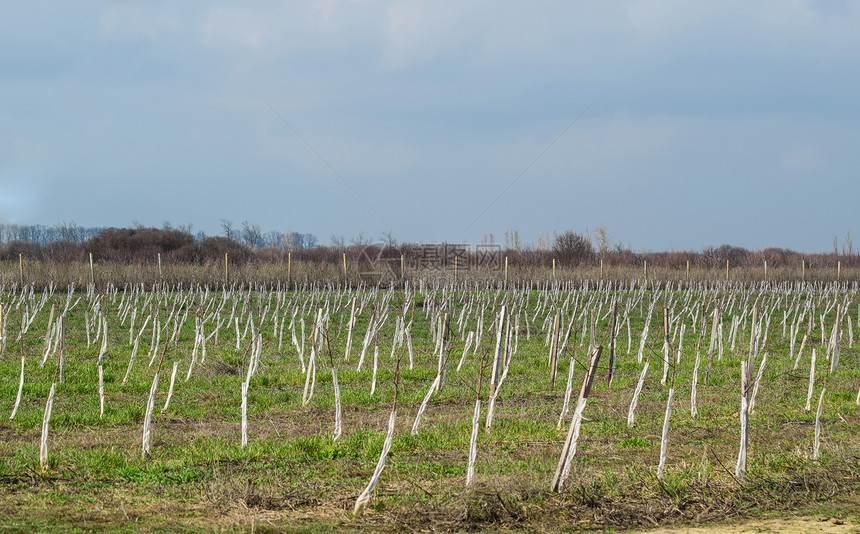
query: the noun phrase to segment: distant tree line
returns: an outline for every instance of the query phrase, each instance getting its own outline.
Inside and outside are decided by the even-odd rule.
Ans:
[[[91,253],[95,261],[140,264],[153,263],[159,254],[164,261],[199,265],[223,260],[226,253],[232,263],[266,262],[301,261],[324,263],[340,263],[345,253],[350,262],[385,258],[396,264],[402,255],[408,265],[427,251],[427,245],[418,243],[398,243],[390,231],[374,244],[363,233],[346,244],[345,239],[333,237],[330,246],[320,245],[313,234],[271,231],[264,234],[257,225],[244,222],[237,228],[229,221],[222,221],[223,236],[207,236],[201,232],[192,235],[191,225],[175,228],[167,222],[160,228],[136,226],[129,228],[87,228],[65,223],[53,226],[0,224],[0,260],[15,260],[21,255],[28,259],[62,262],[87,261]],[[798,267],[803,262],[809,268],[829,266],[860,267],[860,256],[854,253],[849,234],[840,251],[835,241],[833,252],[805,253],[776,247],[754,250],[728,245],[706,248],[700,251],[685,250],[650,252],[634,252],[628,247],[610,243],[604,227],[591,235],[570,230],[544,238],[545,247],[524,247],[518,238],[496,246],[490,234],[481,245],[494,247],[498,258],[507,258],[511,267],[549,267],[555,260],[561,268],[597,266],[601,261],[607,266],[642,266],[645,261],[651,267],[685,269],[687,265],[696,269],[724,269],[728,260],[731,268],[762,267],[765,260],[769,268]],[[482,265],[477,248],[466,246],[462,265]]]
[[[237,241],[253,249],[271,247],[289,250],[311,248],[317,246],[318,242],[317,237],[309,233],[305,234],[291,231],[282,232],[277,230],[263,232],[260,226],[243,220],[240,227],[236,227],[231,220],[221,219],[221,225],[224,237]]]
[[[766,261],[769,268],[776,268],[788,266],[795,267],[804,264],[808,267],[823,266],[835,266],[838,262],[844,267],[860,267],[860,256],[854,252],[850,233],[845,235],[840,252],[838,239],[834,238],[833,252],[807,253],[776,247],[770,247],[759,250],[752,250],[726,244],[716,247],[710,246],[699,251],[687,250],[648,252],[636,252],[620,244],[612,245],[602,224],[594,233],[595,237],[569,230],[555,235],[553,240],[552,255],[567,264],[592,265],[602,260],[606,265],[643,265],[646,261],[650,266],[674,269],[686,269],[689,261],[690,268],[707,269],[724,269],[728,261],[730,268],[754,267],[761,268]],[[531,255],[526,250],[523,259]]]
[[[834,237],[832,252],[807,253],[784,248],[772,247],[755,250],[724,244],[716,247],[710,246],[700,250],[643,251],[637,252],[620,243],[612,243],[605,226],[601,224],[592,232],[579,232],[568,230],[551,235],[539,234],[537,247],[523,245],[516,230],[505,231],[505,244],[499,246],[500,254],[507,259],[510,266],[541,267],[551,266],[554,259],[562,267],[596,267],[602,261],[605,266],[628,266],[642,268],[646,262],[651,267],[685,270],[688,264],[691,269],[724,270],[728,261],[730,269],[741,268],[763,268],[766,261],[768,268],[797,267],[804,265],[808,268],[827,267],[860,267],[860,256],[854,250],[850,233],[846,234],[841,243]],[[492,245],[494,241],[493,234],[488,234],[481,245]],[[400,245],[401,249],[409,249],[410,245]]]
[[[0,259],[7,260],[17,259],[20,255],[29,259],[63,262],[87,261],[91,253],[95,262],[150,263],[160,255],[163,261],[201,264],[206,262],[223,260],[225,253],[229,255],[230,261],[242,263],[257,259],[271,260],[287,253],[315,247],[318,239],[312,234],[272,231],[264,234],[257,225],[243,223],[241,231],[224,236],[207,236],[202,232],[193,235],[191,225],[175,227],[166,220],[162,228],[147,227],[137,224],[129,228],[85,228],[72,223],[64,223],[52,226],[36,225],[0,224]]]
[[[64,222],[50,226],[38,224],[33,225],[13,224],[6,224],[0,223],[0,243],[7,243],[13,241],[17,241],[46,245],[52,242],[63,241],[82,242],[96,235],[106,228],[102,227],[83,227],[72,222],[68,223]]]

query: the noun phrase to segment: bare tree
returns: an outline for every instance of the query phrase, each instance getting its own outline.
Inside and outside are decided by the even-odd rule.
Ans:
[[[609,250],[611,245],[611,241],[609,237],[607,229],[605,225],[600,223],[595,230],[596,243],[598,248],[598,251],[601,257],[605,255]]]
[[[332,234],[330,238],[330,241],[332,246],[337,248],[341,248],[345,247],[345,239],[342,235],[338,236],[334,234]]]
[[[370,241],[365,235],[363,231],[360,231],[356,236],[351,239],[351,243],[354,245],[366,245],[370,243]]]
[[[512,250],[521,251],[523,247],[519,235],[518,230],[515,229],[511,230],[505,230],[505,249]]]
[[[298,248],[296,233],[288,229],[281,237],[281,248],[289,252],[291,252],[294,248]]]
[[[270,230],[266,235],[266,241],[270,246],[275,247],[282,245],[282,241],[284,234],[276,230]]]
[[[288,230],[282,239],[282,247],[288,250],[307,248],[312,248],[316,246],[318,242],[317,237],[310,233],[304,234]]]
[[[248,221],[243,221],[242,226],[242,237],[244,242],[249,246],[253,248],[257,248],[262,237],[262,231],[259,225],[249,223]]]
[[[230,239],[236,239],[237,235],[232,221],[225,219],[221,219],[221,226],[224,233],[224,236]]]
[[[398,244],[398,240],[394,237],[393,230],[391,230],[382,233],[382,240],[386,247],[396,247]]]
[[[75,241],[81,241],[82,229],[73,221],[58,223],[57,228],[59,230],[60,238],[64,240]],[[29,239],[21,239],[25,241]]]
[[[581,262],[586,261],[593,255],[593,249],[590,241],[585,235],[569,230],[568,230],[555,236],[553,247],[553,252],[558,255],[561,260],[566,263]]]

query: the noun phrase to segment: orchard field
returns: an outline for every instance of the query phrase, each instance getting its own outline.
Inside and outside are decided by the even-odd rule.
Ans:
[[[860,505],[860,330],[860,298],[856,282],[731,283],[579,282],[504,283],[448,280],[393,287],[322,285],[105,285],[63,289],[8,283],[0,289],[3,352],[0,360],[0,523],[4,531],[110,531],[261,532],[285,529],[311,531],[617,530],[733,523],[762,518],[829,518],[837,523],[857,524]]]

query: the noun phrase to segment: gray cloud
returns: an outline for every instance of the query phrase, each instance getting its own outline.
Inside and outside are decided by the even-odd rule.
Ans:
[[[484,233],[516,228],[527,241],[541,232],[606,224],[613,237],[639,248],[700,247],[728,242],[753,248],[771,245],[813,250],[829,248],[832,237],[850,231],[850,199],[858,197],[856,140],[860,78],[860,9],[855,3],[713,2],[540,3],[502,2],[358,2],[327,0],[303,4],[170,2],[67,7],[64,3],[17,4],[5,9],[0,34],[0,216],[14,222],[51,224],[65,219],[96,226],[193,222],[196,228],[217,234],[220,219],[250,220],[267,229],[294,229],[321,237],[389,231],[406,240],[479,240]],[[463,230],[585,108],[587,112],[467,233]],[[394,228],[388,228],[270,109],[275,108]]]

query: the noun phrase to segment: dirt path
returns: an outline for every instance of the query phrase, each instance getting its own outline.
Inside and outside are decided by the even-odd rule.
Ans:
[[[860,533],[860,526],[837,519],[822,518],[818,519],[799,519],[773,519],[753,521],[734,525],[716,525],[712,527],[696,527],[648,530],[648,534],[669,534],[681,533],[704,534],[725,533],[729,534],[778,532],[787,533],[831,534]]]

